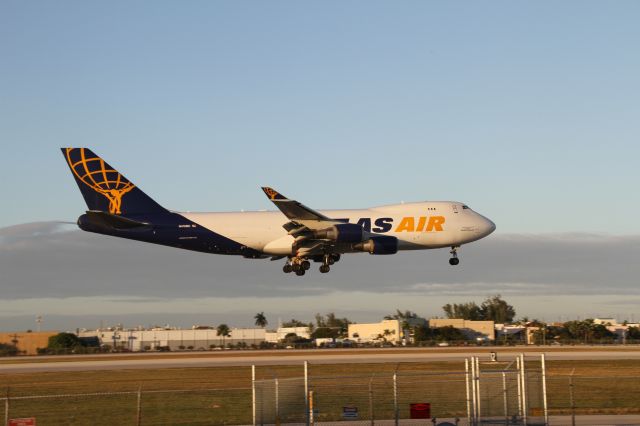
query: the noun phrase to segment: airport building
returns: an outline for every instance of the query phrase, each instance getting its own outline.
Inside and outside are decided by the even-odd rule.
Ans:
[[[37,355],[37,348],[46,348],[48,345],[48,341],[50,337],[58,334],[60,332],[54,331],[45,331],[37,332],[28,331],[24,332],[6,332],[0,333],[0,343],[15,345],[20,354],[29,355]]]
[[[301,338],[310,339],[311,335],[310,328],[306,326],[300,327],[279,327],[276,331],[270,330],[265,333],[265,340],[270,343],[276,343],[281,342],[285,339],[287,335],[295,334],[297,336]]]
[[[369,343],[378,342],[376,343],[387,342],[398,343],[402,340],[401,326],[400,321],[396,319],[384,320],[378,323],[348,324],[348,339],[352,340],[358,343]]]
[[[617,336],[618,341],[624,343],[626,339],[628,330],[631,327],[640,328],[640,323],[628,323],[622,324],[618,323],[616,319],[610,318],[594,318],[594,324],[598,325],[602,325],[606,327],[608,331],[615,333]]]
[[[491,341],[495,341],[495,332],[494,321],[476,321],[460,319],[449,319],[433,318],[428,321],[430,328],[453,327],[462,331],[466,338],[470,340],[475,340],[478,338],[485,339]]]
[[[218,336],[216,328],[203,328],[195,327],[191,329],[168,329],[160,328],[148,330],[121,330],[117,329],[81,331],[78,337],[97,337],[102,345],[108,345],[133,351],[152,350],[167,348],[172,351],[185,349],[204,350],[223,345],[231,345],[244,344],[248,346],[257,345],[265,341],[266,330],[262,328],[231,328],[228,337]]]

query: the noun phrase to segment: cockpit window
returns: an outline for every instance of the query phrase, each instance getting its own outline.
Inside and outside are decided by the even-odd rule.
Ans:
[[[470,208],[466,205],[463,205],[462,208],[464,209],[468,209]]]

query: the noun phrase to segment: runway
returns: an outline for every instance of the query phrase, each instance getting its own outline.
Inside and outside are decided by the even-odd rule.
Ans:
[[[172,353],[111,354],[61,357],[5,358],[0,363],[0,374],[7,374],[27,372],[144,369],[223,367],[233,366],[298,365],[306,362],[318,364],[380,363],[399,363],[451,361],[462,361],[469,356],[478,356],[482,360],[490,360],[490,352],[496,352],[499,360],[510,360],[515,358],[516,354],[522,353],[531,358],[537,358],[544,352],[548,360],[577,360],[640,359],[640,349],[591,347],[579,348],[532,348],[474,347],[472,348],[428,348],[351,349],[244,351]]]

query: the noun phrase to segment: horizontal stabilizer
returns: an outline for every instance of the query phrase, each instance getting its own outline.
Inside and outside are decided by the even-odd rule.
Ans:
[[[144,222],[137,221],[120,216],[101,211],[87,211],[84,216],[93,226],[101,226],[121,230],[140,228],[149,228],[151,224]]]

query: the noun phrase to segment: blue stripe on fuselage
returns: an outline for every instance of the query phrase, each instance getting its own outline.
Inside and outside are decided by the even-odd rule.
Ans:
[[[208,253],[235,255],[242,255],[246,257],[260,257],[262,253],[216,233],[197,224],[176,213],[169,213],[163,214],[133,215],[122,215],[122,217],[136,221],[150,224],[150,226],[126,229],[117,229],[99,224],[87,222],[85,214],[78,219],[78,226],[85,231],[108,235],[184,249]]]

